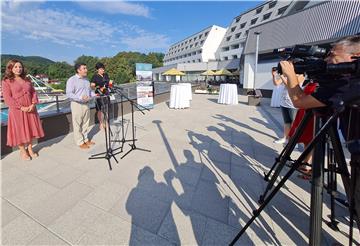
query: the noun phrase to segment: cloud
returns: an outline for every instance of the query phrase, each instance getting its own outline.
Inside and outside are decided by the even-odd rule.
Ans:
[[[111,25],[95,19],[74,15],[73,13],[47,9],[31,9],[27,11],[21,11],[17,10],[15,15],[12,11],[2,11],[1,15],[2,19],[2,28],[3,32],[15,33],[34,40],[45,40],[64,45],[73,45],[79,47],[84,47],[84,43],[93,42],[97,42],[112,43],[112,37],[115,31]]]
[[[166,36],[161,34],[151,33],[146,33],[140,35],[124,37],[121,38],[121,42],[125,44],[129,47],[129,49],[140,51],[150,51],[153,49],[164,49],[168,47],[169,47],[169,38]]]
[[[99,47],[111,47],[113,48],[120,47],[126,50],[131,50],[143,52],[166,49],[170,44],[169,36],[145,30],[138,26],[126,22],[116,23],[112,20],[107,21],[103,21],[93,18],[80,15],[78,12],[36,7],[22,8],[23,2],[19,5],[13,5],[9,4],[1,6],[6,8],[1,11],[2,27],[3,34],[8,35],[15,35],[29,40],[51,42],[63,46],[70,46],[77,47],[81,49],[96,49]]]
[[[130,49],[144,52],[151,51],[154,49],[164,49],[170,47],[170,41],[169,37],[165,35],[147,31],[136,25],[134,25],[125,22],[121,24],[123,32],[120,38],[120,42],[128,46]]]
[[[98,1],[94,2],[84,1],[81,1],[77,2],[81,7],[85,9],[103,12],[110,14],[121,14],[139,16],[146,17],[150,17],[150,9],[146,6],[142,4],[126,2],[127,1]]]

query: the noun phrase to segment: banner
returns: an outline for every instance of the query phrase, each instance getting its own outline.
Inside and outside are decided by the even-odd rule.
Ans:
[[[137,103],[141,106],[149,109],[154,107],[153,97],[154,97],[153,85],[152,76],[152,64],[138,63],[136,63],[136,68],[137,90]]]

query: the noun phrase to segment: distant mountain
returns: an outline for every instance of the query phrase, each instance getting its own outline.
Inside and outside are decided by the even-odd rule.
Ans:
[[[49,59],[39,56],[22,56],[7,54],[2,54],[1,57],[1,63],[7,63],[8,60],[12,59],[16,59],[20,60],[24,62],[29,62],[41,64],[45,65],[49,65],[55,63],[55,62]]]
[[[28,73],[35,75],[36,74],[43,73],[47,73],[48,69],[48,66],[55,63],[55,62],[49,59],[43,57],[37,56],[22,56],[7,54],[2,54],[1,57],[1,72],[4,73],[7,62],[11,59],[16,59],[21,60],[24,64],[25,68],[26,68]]]

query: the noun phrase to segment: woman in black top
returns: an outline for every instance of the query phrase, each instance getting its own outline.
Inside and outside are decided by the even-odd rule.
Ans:
[[[104,88],[108,88],[109,84],[109,77],[105,72],[105,65],[99,62],[95,66],[97,73],[93,75],[92,79],[91,80],[91,87],[96,90],[100,90]],[[101,98],[97,98],[99,99],[96,99],[96,106],[97,116],[99,121],[100,127],[100,129],[104,129],[103,115],[101,111],[104,102]]]

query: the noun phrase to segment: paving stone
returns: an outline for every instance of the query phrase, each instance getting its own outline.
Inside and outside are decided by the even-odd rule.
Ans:
[[[93,224],[93,223],[100,215],[104,213],[104,211],[89,204],[81,201],[74,206],[65,213],[56,219],[49,227],[50,230],[55,233],[68,242],[72,244],[77,244],[86,233],[89,232],[89,225]]]
[[[169,241],[178,245],[201,245],[202,240],[205,229],[206,223],[206,217],[195,212],[184,209],[179,208],[173,203],[168,213],[162,224],[158,234],[163,237],[169,240]]]
[[[1,216],[2,228],[4,227],[10,222],[22,214],[22,212],[14,206],[7,201],[3,199],[1,199]]]
[[[191,205],[192,209],[197,212],[203,215],[208,217],[213,218],[224,223],[228,223],[228,208],[229,198],[224,195],[220,193],[220,191],[218,187],[218,183],[214,182],[207,182],[201,180],[198,185],[193,198]]]
[[[92,190],[91,188],[82,184],[74,182],[50,197],[45,201],[40,201],[37,205],[30,208],[27,212],[43,224],[46,225],[52,224],[51,223],[70,209],[77,203],[82,199],[88,195]]]
[[[34,238],[42,233],[46,229],[24,214],[22,214],[13,220],[4,227],[2,229],[2,237],[1,239],[2,245],[24,245],[29,243]]]

